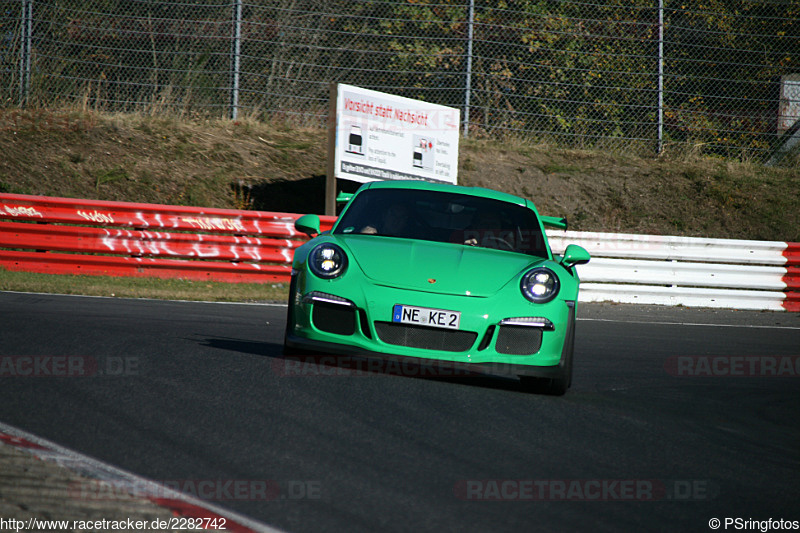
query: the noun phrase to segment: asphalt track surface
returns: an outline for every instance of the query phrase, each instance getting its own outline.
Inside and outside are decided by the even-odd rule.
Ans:
[[[524,393],[513,380],[415,377],[412,371],[347,373],[333,367],[286,367],[280,353],[286,307],[0,293],[0,389],[0,420],[96,458],[157,481],[224,482],[267,480],[278,490],[265,500],[263,493],[222,491],[224,499],[215,503],[287,531],[707,531],[712,518],[747,520],[800,520],[800,315],[586,304],[579,306],[573,388],[561,399]],[[47,376],[64,371],[52,362],[69,355],[94,370],[89,376]],[[38,358],[37,375],[12,375],[22,357]]]

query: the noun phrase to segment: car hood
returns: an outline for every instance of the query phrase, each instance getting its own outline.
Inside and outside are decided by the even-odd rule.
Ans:
[[[367,277],[375,283],[400,288],[443,294],[482,296],[492,296],[525,268],[545,260],[523,254],[461,245],[375,236],[350,236],[343,240],[345,245],[351,252],[351,260],[356,262]]]

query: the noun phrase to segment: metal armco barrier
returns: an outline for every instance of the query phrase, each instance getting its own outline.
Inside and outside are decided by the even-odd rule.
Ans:
[[[165,277],[232,282],[288,282],[293,250],[308,239],[294,230],[294,222],[300,214],[263,212],[0,194],[0,266],[8,269],[50,273]],[[554,253],[561,253],[568,243],[583,245],[593,256],[591,263],[578,267],[582,282],[580,300],[748,309],[800,311],[800,243],[565,231],[547,232]],[[322,230],[329,230],[336,218],[322,216]]]
[[[800,243],[606,233],[550,231],[548,237],[554,253],[559,253],[570,243],[580,244],[592,254],[591,263],[577,267],[581,278],[580,300],[593,302],[610,301],[615,302],[743,309],[800,311]]]
[[[0,266],[8,269],[47,273],[162,277],[231,282],[288,282],[293,250],[308,239],[294,230],[294,222],[300,215],[294,214],[75,199],[9,194],[0,194]],[[331,227],[335,217],[321,217],[323,231]]]

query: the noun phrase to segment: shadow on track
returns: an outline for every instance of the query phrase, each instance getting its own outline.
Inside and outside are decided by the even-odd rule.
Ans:
[[[320,353],[310,353],[297,356],[284,356],[282,345],[263,341],[246,340],[227,337],[207,337],[196,341],[202,346],[250,355],[264,356],[272,359],[272,370],[283,376],[305,377],[328,376],[355,377],[380,375],[410,378],[464,385],[489,389],[521,392],[526,393],[518,380],[505,377],[474,373],[452,365],[433,362],[429,365],[390,359],[383,360],[352,355],[340,355]]]

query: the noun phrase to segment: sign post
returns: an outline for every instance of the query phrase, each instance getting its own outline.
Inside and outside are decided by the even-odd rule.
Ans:
[[[328,163],[326,185],[326,214],[335,216],[336,179],[344,179],[362,183],[385,180],[421,180],[457,184],[460,113],[458,109],[342,84],[332,84],[331,89],[328,129]]]

